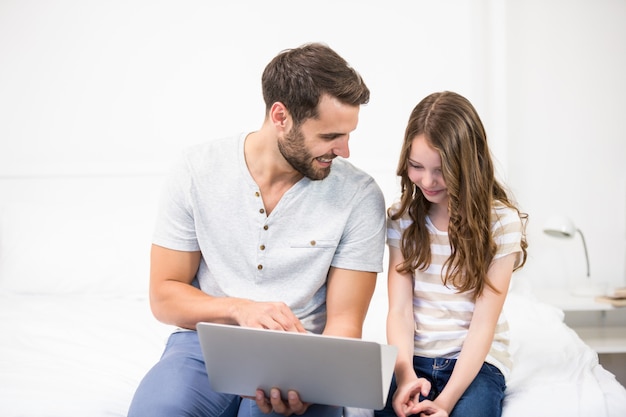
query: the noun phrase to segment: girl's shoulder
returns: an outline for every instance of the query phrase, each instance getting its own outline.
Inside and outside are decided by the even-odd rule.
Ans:
[[[391,204],[387,211],[389,217],[394,216],[399,212],[401,208],[401,204],[400,200],[397,200]]]
[[[494,230],[504,228],[508,228],[511,226],[516,227],[516,225],[521,225],[521,219],[518,210],[512,207],[505,205],[502,201],[496,200],[493,205],[492,210],[492,229]]]
[[[509,217],[507,216],[512,216],[519,217],[518,210],[514,208],[507,205],[499,200],[495,200],[492,206],[492,214],[500,217],[504,216]]]
[[[387,221],[388,225],[392,225],[399,229],[403,229],[407,227],[413,222],[409,215],[407,210],[399,216],[401,217],[396,217],[401,210],[401,206],[400,201],[396,201],[388,208],[387,213]],[[394,219],[391,218],[394,217]]]

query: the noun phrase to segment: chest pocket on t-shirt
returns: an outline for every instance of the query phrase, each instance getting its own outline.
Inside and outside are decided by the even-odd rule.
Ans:
[[[301,240],[303,241],[293,241],[289,244],[291,248],[300,248],[304,249],[307,248],[316,249],[314,248],[321,249],[336,248],[338,243],[336,240],[326,239],[320,240],[312,239],[307,241]]]

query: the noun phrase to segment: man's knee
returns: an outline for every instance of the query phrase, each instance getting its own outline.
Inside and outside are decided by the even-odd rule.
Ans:
[[[241,397],[234,395],[222,394],[211,392],[203,392],[193,389],[181,390],[165,382],[158,389],[154,390],[145,385],[138,388],[129,408],[128,417],[170,417],[174,416],[205,417],[219,416],[223,417],[236,416],[238,412]]]

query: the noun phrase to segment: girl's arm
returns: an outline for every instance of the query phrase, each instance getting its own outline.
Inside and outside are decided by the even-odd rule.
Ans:
[[[519,253],[512,253],[494,261],[488,271],[488,277],[493,286],[497,289],[499,293],[487,286],[480,297],[476,300],[474,312],[467,336],[449,382],[434,402],[424,402],[422,411],[429,409],[432,415],[433,408],[442,410],[449,414],[459,399],[476,376],[483,364],[492,344],[496,326],[507,294],[514,266]]]
[[[399,248],[389,245],[388,296],[389,308],[387,319],[387,334],[388,344],[398,347],[398,354],[395,366],[395,374],[398,387],[393,399],[393,406],[397,416],[404,417],[419,401],[419,394],[427,395],[430,389],[430,383],[423,379],[418,379],[413,367],[414,341],[413,288],[413,280],[410,274],[396,272],[396,266],[402,263],[404,259]]]

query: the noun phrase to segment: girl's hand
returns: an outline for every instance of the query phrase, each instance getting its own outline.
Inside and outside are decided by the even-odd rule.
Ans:
[[[415,410],[420,403],[420,395],[425,397],[429,394],[431,387],[430,382],[424,378],[417,378],[415,379],[398,385],[398,387],[393,397],[392,403],[395,413],[400,417],[404,417],[416,413]]]
[[[428,400],[424,400],[417,404],[410,412],[416,414],[420,413],[420,416],[439,417],[447,417],[449,416],[448,412],[444,409],[438,406],[435,402]]]

